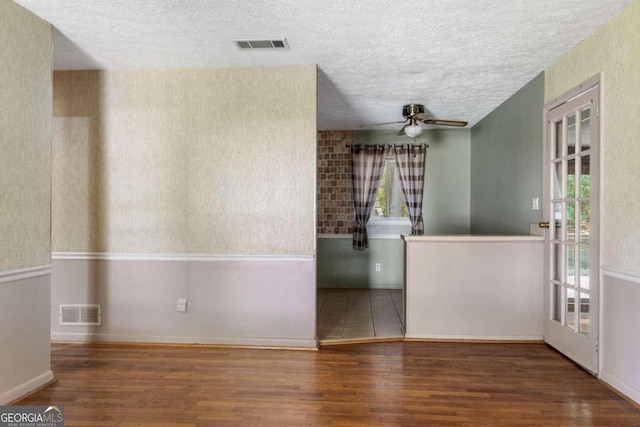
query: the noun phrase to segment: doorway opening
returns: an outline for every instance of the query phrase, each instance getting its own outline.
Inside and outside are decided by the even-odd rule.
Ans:
[[[352,238],[354,213],[352,192],[351,147],[356,141],[356,131],[319,131],[318,135],[317,162],[317,271],[316,330],[318,341],[387,339],[404,337],[403,328],[404,244],[400,237],[400,233],[410,233],[411,225],[408,219],[399,225],[394,223],[394,218],[372,218],[369,222],[369,248],[364,251],[354,251]],[[393,235],[385,232],[393,227]]]

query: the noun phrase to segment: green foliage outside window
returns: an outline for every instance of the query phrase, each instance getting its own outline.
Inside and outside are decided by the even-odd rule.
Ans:
[[[579,198],[588,200],[580,203],[580,216],[576,219],[575,204],[573,203],[567,203],[567,224],[570,228],[578,220],[581,239],[582,242],[588,241],[588,238],[590,230],[590,206],[588,199],[590,196],[590,175],[581,175],[578,194],[576,191],[576,175],[567,175],[567,194],[574,194]]]
[[[374,212],[374,216],[379,217],[408,217],[408,212],[402,194],[402,190],[399,176],[396,167],[394,157],[390,157],[386,159],[383,173],[377,195],[376,203]]]

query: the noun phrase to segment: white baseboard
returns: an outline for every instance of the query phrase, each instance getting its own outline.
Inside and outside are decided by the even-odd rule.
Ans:
[[[495,336],[491,335],[433,335],[411,334],[406,334],[404,338],[411,339],[436,340],[468,341],[539,341],[543,341],[543,335],[521,336],[503,336],[499,335]]]
[[[623,394],[635,402],[640,404],[640,391],[632,387],[603,370],[600,373],[600,379],[619,392]]]
[[[12,402],[41,387],[52,381],[54,378],[53,372],[50,370],[42,374],[4,393],[0,394],[0,405],[4,405],[10,402]]]
[[[308,348],[313,349],[317,348],[317,341],[314,339],[290,339],[268,338],[247,338],[225,337],[206,337],[172,336],[136,335],[116,334],[87,333],[51,333],[51,341],[78,342],[84,343],[91,342],[116,342],[139,343],[172,344],[199,344],[241,346],[270,347],[295,348]]]

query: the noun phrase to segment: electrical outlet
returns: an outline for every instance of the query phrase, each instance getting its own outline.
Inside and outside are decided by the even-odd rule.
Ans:
[[[381,265],[380,263],[376,263],[375,266],[375,270],[376,272],[380,272],[381,270]]]
[[[187,310],[187,299],[179,299],[177,300],[176,311],[181,312],[186,312]]]

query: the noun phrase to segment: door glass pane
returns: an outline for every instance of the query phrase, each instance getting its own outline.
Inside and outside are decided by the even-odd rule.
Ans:
[[[580,328],[579,330],[581,334],[588,336],[589,332],[590,320],[590,302],[588,294],[580,293],[580,309],[579,313],[580,321]]]
[[[566,260],[566,283],[573,285],[575,284],[575,246],[567,245],[566,248],[567,255]]]
[[[575,241],[575,202],[566,202],[566,240],[571,242]]]
[[[554,244],[552,248],[553,252],[553,272],[552,276],[553,280],[558,281],[558,282],[562,281],[562,251],[563,245],[559,244]]]
[[[563,245],[554,245],[550,248],[553,252],[552,256],[553,258],[553,266],[552,279],[559,282],[562,282],[562,251]]]
[[[566,288],[566,325],[570,328],[575,330],[576,325],[575,320],[575,293],[574,289]]]
[[[586,198],[590,197],[590,189],[591,185],[590,178],[590,156],[586,155],[581,157],[581,173],[580,184],[579,197]]]
[[[558,199],[562,198],[562,178],[563,174],[562,170],[563,162],[562,161],[554,163],[554,194],[553,198]]]
[[[576,114],[567,117],[567,154],[571,154],[575,153],[576,141]]]
[[[553,204],[553,210],[554,208],[552,223],[550,224],[551,232],[551,239],[562,240],[562,202],[557,202]]]
[[[562,286],[557,284],[553,284],[552,298],[553,298],[552,320],[556,321],[561,322],[562,304],[563,300],[562,295]]]
[[[589,243],[590,237],[590,204],[588,201],[580,202],[580,243]]]
[[[575,170],[576,158],[567,160],[567,198],[572,198],[576,197],[576,181]]]
[[[590,148],[590,109],[589,107],[581,111],[581,135],[580,139],[581,147],[582,151],[586,150]]]
[[[555,158],[559,158],[562,157],[563,138],[562,137],[562,121],[560,121],[555,123]]]
[[[590,251],[588,247],[580,247],[579,252],[579,264],[580,268],[579,273],[580,277],[579,286],[585,289],[590,289]]]

